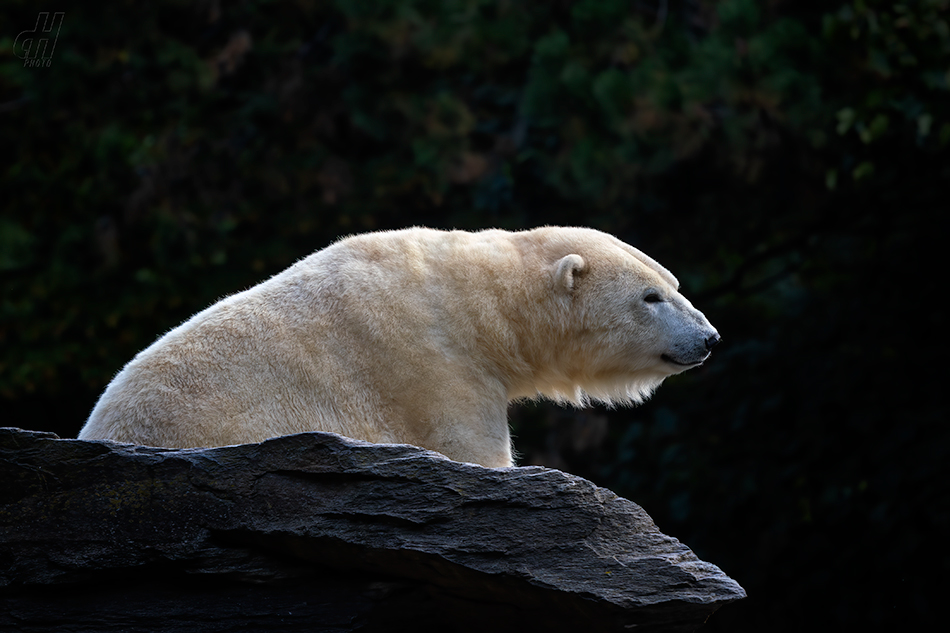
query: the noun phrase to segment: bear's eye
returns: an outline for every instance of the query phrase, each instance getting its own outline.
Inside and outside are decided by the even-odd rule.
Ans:
[[[644,301],[648,303],[658,303],[663,301],[661,296],[655,292],[650,292],[644,296]]]

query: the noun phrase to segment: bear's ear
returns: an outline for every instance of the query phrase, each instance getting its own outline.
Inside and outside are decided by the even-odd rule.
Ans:
[[[575,288],[576,280],[584,270],[586,265],[584,260],[579,254],[569,254],[557,261],[554,270],[554,281],[556,289],[570,294]]]

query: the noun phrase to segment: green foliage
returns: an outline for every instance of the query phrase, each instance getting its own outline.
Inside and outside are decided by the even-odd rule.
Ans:
[[[49,66],[27,68],[12,48],[17,33],[36,24],[36,4],[8,2],[0,13],[0,280],[0,395],[10,424],[74,434],[112,374],[155,337],[222,295],[242,289],[346,233],[411,225],[517,228],[547,223],[595,225],[643,248],[678,273],[685,291],[719,328],[725,340],[706,367],[669,380],[650,403],[632,411],[614,411],[603,442],[597,420],[538,406],[514,412],[519,449],[606,485],[644,505],[660,524],[736,577],[753,596],[712,619],[725,630],[797,630],[818,621],[843,628],[924,624],[936,618],[938,602],[925,591],[934,581],[913,562],[926,559],[942,574],[950,562],[931,545],[950,530],[946,466],[950,444],[938,391],[928,380],[944,356],[944,317],[935,297],[921,303],[930,275],[942,272],[944,184],[950,180],[950,1],[771,3],[737,0],[686,2],[419,0],[249,2],[52,6],[67,13]]]

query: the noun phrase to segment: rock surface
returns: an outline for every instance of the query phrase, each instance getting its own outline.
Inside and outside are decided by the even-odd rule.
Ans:
[[[661,533],[641,507],[581,478],[542,467],[492,469],[451,461],[436,453],[405,445],[375,445],[321,432],[287,436],[260,443],[219,448],[176,450],[57,438],[54,434],[3,428],[0,439],[0,630],[259,631],[600,631],[692,631],[722,604],[745,597],[743,589],[714,565],[699,560],[683,543]]]

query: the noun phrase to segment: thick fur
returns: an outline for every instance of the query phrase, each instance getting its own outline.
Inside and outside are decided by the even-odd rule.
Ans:
[[[257,286],[223,299],[174,329],[136,356],[109,384],[78,437],[171,447],[196,447],[246,443],[295,432],[327,431],[373,442],[408,443],[436,450],[451,458],[493,467],[513,464],[506,413],[508,401],[542,396],[583,406],[591,399],[613,404],[640,403],[666,377],[703,362],[719,335],[679,292],[677,279],[652,259],[608,234],[585,228],[546,227],[528,231],[447,232],[420,228],[353,236],[317,252]]]

